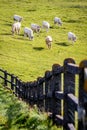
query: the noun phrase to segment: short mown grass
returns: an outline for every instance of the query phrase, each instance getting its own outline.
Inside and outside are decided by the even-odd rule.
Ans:
[[[18,0],[20,1],[14,0],[0,0],[0,13],[1,11],[0,20],[0,68],[7,70],[9,72],[14,74],[24,81],[35,80],[39,76],[44,76],[44,72],[47,70],[51,70],[53,64],[57,63],[63,65],[63,63],[64,59],[70,57],[74,59],[75,59],[76,63],[79,64],[81,60],[87,58],[87,27],[87,4],[86,0],[82,1],[78,0],[79,1],[73,0],[74,1],[64,0]],[[39,35],[35,34],[34,35],[34,40],[30,42],[28,38],[24,38],[23,30],[25,26],[30,27],[31,22],[32,23],[36,23],[42,26],[42,20],[46,20],[50,23],[51,27],[48,33],[44,30],[43,29]],[[16,14],[23,16],[22,26],[21,31],[19,36],[17,35],[12,36],[11,29],[11,27],[13,23],[13,15]],[[77,41],[73,46],[71,42],[68,42],[67,38],[67,34],[70,30],[71,31],[75,33],[77,37]],[[45,41],[45,37],[50,34],[53,38],[53,41],[52,48],[50,51],[46,46]],[[61,27],[56,26],[58,25],[54,25],[53,20],[55,16],[56,16],[60,17],[63,22],[63,26]]]

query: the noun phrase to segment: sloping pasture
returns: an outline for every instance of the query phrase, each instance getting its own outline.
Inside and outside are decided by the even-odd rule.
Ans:
[[[0,0],[0,13],[1,11],[0,18],[0,68],[6,70],[10,73],[14,74],[24,81],[34,80],[39,76],[43,76],[45,71],[47,70],[51,70],[51,68],[54,63],[58,63],[62,65],[65,58],[71,57],[72,58],[79,64],[81,60],[87,58],[87,1],[85,0],[82,3],[82,0]],[[34,40],[30,41],[28,38],[24,38],[23,30],[25,26],[30,27],[31,22],[32,23],[36,23],[42,26],[42,20],[46,20],[50,23],[51,27],[48,33],[44,30],[41,30],[41,32],[38,36],[35,32],[34,36]],[[14,23],[13,18],[14,13],[23,16],[23,18],[21,30],[20,35],[16,35],[12,36],[11,29],[12,24]],[[77,37],[77,41],[73,46],[71,42],[69,42],[67,38],[67,34],[70,30],[71,31],[75,33]],[[45,43],[45,38],[47,35],[51,35],[53,39],[52,49],[50,51],[47,47]],[[60,17],[64,24],[60,27],[56,25],[54,25],[53,20],[55,16],[56,16]]]

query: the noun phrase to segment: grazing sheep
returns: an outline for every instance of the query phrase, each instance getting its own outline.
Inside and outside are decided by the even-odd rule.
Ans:
[[[54,24],[59,24],[57,25],[62,26],[62,22],[60,18],[56,17],[54,19]]]
[[[47,45],[49,49],[51,49],[52,43],[52,37],[51,36],[47,36],[45,40],[46,44]]]
[[[34,36],[33,34],[33,30],[31,28],[25,27],[24,30],[24,36],[30,37],[28,38],[31,40],[33,40]]]
[[[22,17],[18,15],[14,15],[13,17],[14,21],[16,21],[21,22],[23,18]]]
[[[35,24],[31,24],[31,28],[33,31],[34,32],[39,33],[41,29],[41,27],[39,25]]]
[[[12,27],[12,33],[14,36],[15,31],[18,35],[19,34],[21,27],[21,23],[19,22],[17,22],[13,24]]]
[[[70,32],[68,32],[68,40],[71,40],[73,44],[75,41],[76,43],[76,35],[74,33]]]
[[[50,25],[47,21],[43,21],[42,26],[42,28],[45,28],[48,33],[49,27],[50,29]]]

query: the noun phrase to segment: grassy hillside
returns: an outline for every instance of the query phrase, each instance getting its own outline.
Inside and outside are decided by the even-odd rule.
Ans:
[[[54,63],[58,63],[62,65],[63,65],[63,60],[68,57],[71,57],[75,59],[77,64],[82,60],[86,58],[87,58],[87,1],[85,0],[84,1],[80,0],[0,0],[0,13],[1,11],[0,20],[0,68],[7,70],[10,73],[12,73],[16,75],[21,79],[25,81],[33,80],[37,78],[39,76],[43,76],[45,71],[47,70],[51,70],[51,68]],[[41,31],[40,35],[34,34],[34,39],[35,40],[31,41],[27,38],[24,38],[23,30],[25,26],[30,27],[31,22],[32,23],[36,23],[40,25],[42,25],[42,20],[46,20],[50,23],[51,27],[48,33],[44,30]],[[11,27],[14,21],[13,20],[13,15],[16,14],[23,16],[22,26],[21,30],[20,35],[16,35],[12,36],[11,29]],[[71,31],[75,33],[77,37],[77,41],[73,46],[71,42],[68,42],[67,38],[67,34],[70,30]],[[53,37],[53,41],[52,48],[51,50],[48,49],[45,43],[45,38],[47,35],[51,35]],[[63,22],[62,28],[57,26],[58,25],[54,25],[53,20],[55,16],[56,16],[60,17]]]
[[[37,108],[31,109],[27,104],[23,102],[18,100],[18,98],[17,98],[12,94],[13,93],[4,88],[0,85],[0,130],[57,130],[59,129],[55,126],[52,126],[52,122],[48,120],[47,114],[46,113],[42,113],[38,112]]]

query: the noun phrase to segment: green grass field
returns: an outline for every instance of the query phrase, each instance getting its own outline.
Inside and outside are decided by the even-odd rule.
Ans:
[[[47,70],[51,70],[53,64],[57,63],[61,65],[63,65],[63,63],[64,59],[69,58],[73,58],[76,62],[76,64],[79,64],[83,59],[87,59],[87,0],[33,0],[0,0],[0,13],[1,11],[0,20],[0,68],[1,68],[8,71],[8,72],[17,76],[22,80],[25,81],[32,81],[36,79],[40,76],[44,76],[45,71]],[[28,106],[24,103],[20,101],[15,97],[14,97],[12,93],[7,90],[4,90],[0,84],[0,130],[17,130],[19,129],[24,130],[22,129],[27,130],[27,129],[31,130],[35,128],[35,130],[56,130],[56,126],[52,127],[47,121],[47,116],[45,115],[38,114],[37,110],[29,111],[29,106]],[[42,21],[45,20],[49,22],[51,26],[49,32],[44,31],[46,30],[41,30],[40,34],[38,36],[35,32],[34,36],[34,40],[32,41],[31,42],[28,38],[24,38],[23,30],[25,26],[30,27],[31,22],[32,23],[36,23],[42,26]],[[22,25],[20,33],[20,35],[15,35],[13,36],[11,32],[11,27],[14,22],[13,19],[13,14],[17,14],[22,16],[23,18]],[[73,46],[71,42],[69,42],[67,38],[67,34],[69,31],[73,32],[77,35],[77,40],[75,44]],[[47,47],[45,43],[45,38],[47,35],[51,35],[53,39],[52,49],[50,51]],[[60,28],[56,25],[54,25],[53,20],[55,16],[60,17],[63,22],[63,24]],[[26,123],[22,123],[22,121],[24,122]]]
[[[83,2],[80,0],[0,0],[0,13],[1,11],[0,20],[0,68],[6,70],[10,73],[14,74],[24,81],[28,81],[37,79],[38,76],[44,76],[45,71],[47,70],[51,70],[53,64],[57,63],[63,65],[63,63],[64,59],[70,57],[74,59],[75,59],[76,63],[79,64],[81,60],[87,58],[87,1],[85,0]],[[30,41],[28,38],[24,38],[23,30],[25,26],[30,27],[31,22],[32,23],[36,23],[42,26],[42,20],[46,20],[50,23],[51,27],[48,33],[44,30],[41,30],[41,32],[38,36],[35,32],[34,36],[34,40]],[[12,24],[14,23],[13,18],[14,13],[22,16],[23,18],[21,30],[20,35],[16,35],[12,36],[11,29]],[[70,30],[71,31],[75,33],[77,37],[77,41],[73,46],[71,42],[69,42],[67,38],[67,34]],[[47,47],[45,43],[45,38],[47,35],[51,35],[53,39],[52,49],[50,51]],[[58,25],[54,25],[53,20],[55,16],[60,17],[63,22],[62,28],[57,26]]]

